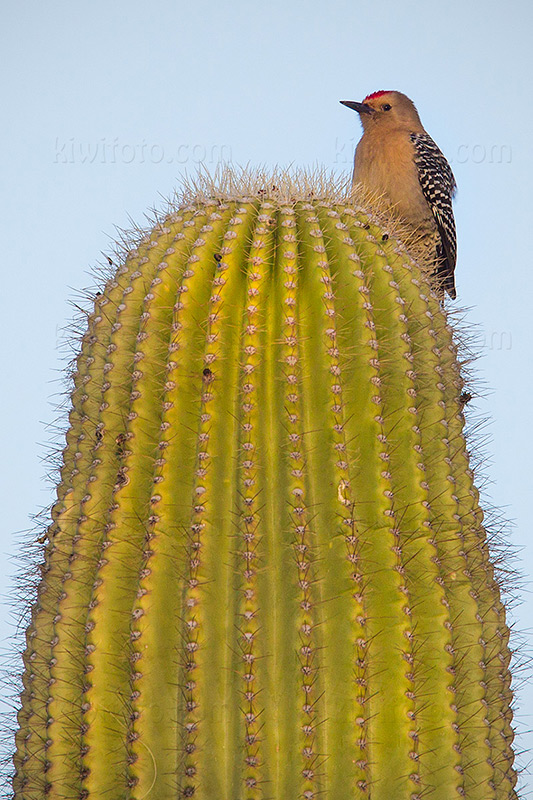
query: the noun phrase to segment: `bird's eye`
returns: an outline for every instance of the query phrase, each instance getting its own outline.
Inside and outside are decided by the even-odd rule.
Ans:
[[[382,110],[386,111],[391,110],[391,105],[387,103],[382,105]]]

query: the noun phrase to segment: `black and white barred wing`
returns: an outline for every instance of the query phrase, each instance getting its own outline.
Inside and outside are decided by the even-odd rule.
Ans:
[[[456,182],[450,166],[443,154],[431,137],[426,133],[412,133],[410,137],[415,149],[415,161],[418,171],[419,180],[424,196],[430,207],[438,228],[441,244],[437,249],[438,264],[436,271],[437,276],[443,287],[451,297],[455,299],[454,271],[456,263],[457,249],[456,231],[452,205],[452,199],[456,190]]]

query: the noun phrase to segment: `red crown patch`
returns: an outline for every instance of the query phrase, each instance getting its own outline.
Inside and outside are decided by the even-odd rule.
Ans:
[[[377,98],[385,94],[389,94],[389,91],[385,90],[381,90],[374,92],[366,96],[363,101],[364,103],[368,101],[369,100]]]

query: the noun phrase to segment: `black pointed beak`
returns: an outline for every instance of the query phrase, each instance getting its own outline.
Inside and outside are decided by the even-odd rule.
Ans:
[[[357,102],[353,101],[340,101],[340,103],[353,110],[358,112],[360,114],[364,114],[362,113],[368,114],[372,113],[374,109],[370,106],[364,103]]]

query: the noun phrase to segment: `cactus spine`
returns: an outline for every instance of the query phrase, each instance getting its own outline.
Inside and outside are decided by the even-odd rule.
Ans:
[[[170,214],[129,254],[95,302],[77,361],[67,442],[38,595],[28,631],[14,778],[15,800],[193,797],[197,800],[419,800],[514,798],[508,635],[462,431],[461,382],[454,343],[440,304],[409,254],[365,212],[344,201],[286,201],[258,196],[224,201],[199,200]]]

